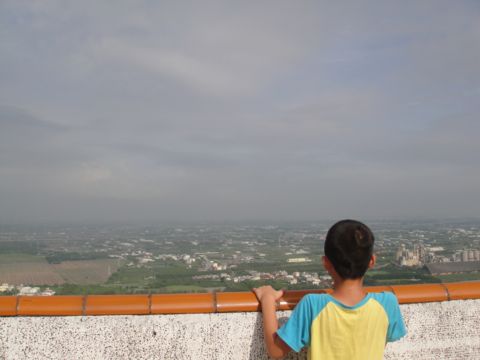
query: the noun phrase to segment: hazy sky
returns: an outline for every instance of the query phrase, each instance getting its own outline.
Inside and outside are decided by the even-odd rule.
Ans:
[[[365,2],[313,1],[42,1],[0,0],[0,223],[39,221],[147,221],[180,220],[307,219],[480,216],[480,1],[369,1]]]

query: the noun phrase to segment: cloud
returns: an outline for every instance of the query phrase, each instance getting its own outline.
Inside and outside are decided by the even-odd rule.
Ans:
[[[0,150],[0,167],[6,167],[13,168],[25,166],[37,168],[46,165],[50,166],[57,161],[61,161],[65,154],[58,156],[58,152],[62,147],[62,137],[68,132],[68,128],[60,124],[46,121],[20,108],[9,106],[0,106]]]
[[[370,2],[361,5],[320,2],[300,4],[289,1],[228,4],[220,2],[120,2],[114,7],[91,1],[53,1],[31,2],[4,1],[0,3],[0,185],[0,216],[7,221],[49,220],[53,221],[193,219],[306,219],[345,216],[465,216],[479,211],[478,118],[480,34],[478,5],[471,2],[428,1],[397,4]]]
[[[244,81],[238,81],[234,75],[218,67],[214,67],[207,63],[203,63],[196,59],[176,52],[172,52],[150,48],[143,48],[114,39],[105,39],[96,51],[99,56],[104,57],[106,62],[118,59],[140,69],[157,75],[160,82],[163,77],[170,78],[176,80],[198,92],[205,92],[215,94],[220,94],[234,91],[244,88],[245,84],[240,84]]]

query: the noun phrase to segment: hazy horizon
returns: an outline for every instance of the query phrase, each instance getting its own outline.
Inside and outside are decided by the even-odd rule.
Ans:
[[[107,223],[237,221],[309,221],[346,218],[371,219],[455,219],[480,217],[480,120],[480,3],[473,1],[375,2],[346,5],[325,1],[301,4],[289,1],[268,1],[260,3],[190,2],[119,2],[112,6],[92,1],[60,1],[22,2],[7,0],[0,2],[0,223]]]
[[[211,226],[215,227],[228,226],[268,227],[269,226],[279,227],[286,226],[316,226],[320,225],[328,227],[332,225],[343,218],[329,219],[304,219],[300,220],[284,219],[260,219],[244,219],[222,220],[215,219],[193,220],[170,220],[166,219],[156,220],[140,220],[92,221],[87,222],[83,221],[37,221],[0,223],[0,230],[5,230],[5,228],[38,228],[47,230],[54,228],[101,227],[116,227],[120,228],[124,227],[139,228],[172,227],[184,227]],[[432,224],[436,223],[446,225],[457,225],[480,224],[480,217],[461,217],[439,218],[415,217],[400,217],[396,218],[354,218],[363,222],[370,226],[374,227],[381,224],[404,225],[412,226],[426,224]]]

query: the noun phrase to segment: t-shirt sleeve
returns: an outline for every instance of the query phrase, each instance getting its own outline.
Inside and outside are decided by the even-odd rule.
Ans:
[[[392,293],[387,292],[386,294],[385,310],[387,313],[389,323],[387,331],[387,342],[391,342],[396,341],[406,335],[407,331],[405,325],[396,296]]]
[[[311,300],[309,295],[305,295],[294,309],[289,319],[277,332],[277,334],[293,351],[298,352],[310,343],[311,325],[313,320],[312,316],[313,310],[311,304]]]

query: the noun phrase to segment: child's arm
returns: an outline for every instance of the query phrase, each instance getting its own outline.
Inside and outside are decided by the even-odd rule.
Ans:
[[[262,310],[264,332],[265,342],[269,356],[276,359],[280,359],[287,355],[290,350],[289,346],[282,341],[276,333],[278,329],[278,321],[276,315],[276,302],[280,299],[283,294],[283,290],[277,291],[270,286],[262,286],[262,287],[253,289],[258,299],[261,304]]]

